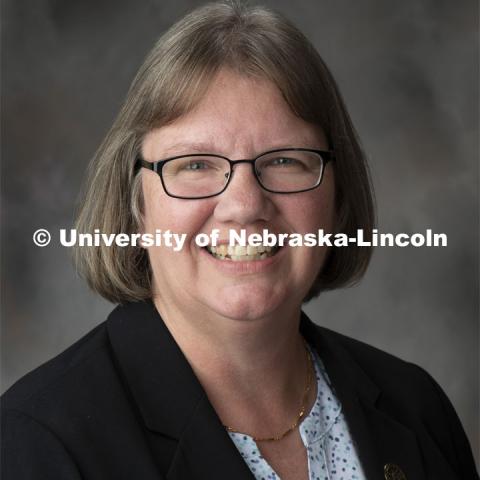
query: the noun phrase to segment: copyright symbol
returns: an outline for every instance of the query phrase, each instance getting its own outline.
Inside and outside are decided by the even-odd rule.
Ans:
[[[51,236],[49,232],[45,229],[39,229],[33,233],[33,241],[38,247],[42,247],[46,246],[50,243],[51,239]]]

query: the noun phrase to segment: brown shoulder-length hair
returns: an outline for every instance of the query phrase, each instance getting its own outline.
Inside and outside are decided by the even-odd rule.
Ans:
[[[224,3],[211,3],[196,9],[176,23],[158,40],[140,68],[130,88],[123,106],[111,129],[90,163],[87,180],[75,227],[79,233],[92,233],[96,230],[105,233],[135,233],[141,230],[142,212],[142,195],[140,175],[134,171],[134,163],[139,152],[144,135],[151,130],[167,124],[187,113],[195,106],[220,68],[230,68],[239,74],[266,78],[275,84],[294,113],[306,121],[321,126],[335,155],[334,170],[336,193],[337,231],[354,236],[359,228],[364,228],[366,237],[374,226],[374,210],[371,187],[365,157],[334,79],[313,46],[300,31],[281,15],[263,7],[250,6],[238,0]],[[75,259],[77,267],[92,289],[110,301],[117,303],[152,298],[151,284],[152,274],[146,250],[140,247],[113,247],[75,247]],[[333,248],[305,300],[312,298],[322,291],[348,285],[358,280],[366,270],[371,254],[371,248],[354,246]]]

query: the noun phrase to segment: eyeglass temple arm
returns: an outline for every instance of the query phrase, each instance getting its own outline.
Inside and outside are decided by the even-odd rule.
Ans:
[[[332,150],[329,150],[325,151],[317,151],[317,153],[321,154],[324,160],[325,164],[331,161],[335,160],[335,152]]]
[[[163,163],[161,162],[149,162],[140,157],[137,157],[135,164],[135,169],[137,170],[141,168],[142,167],[146,168],[155,172],[158,172],[159,163]]]

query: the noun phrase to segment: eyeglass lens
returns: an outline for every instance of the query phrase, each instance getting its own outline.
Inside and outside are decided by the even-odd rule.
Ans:
[[[282,151],[266,153],[255,160],[255,175],[262,186],[268,190],[281,193],[291,193],[313,188],[320,183],[324,163],[321,155],[317,152],[296,150],[297,151]],[[210,196],[220,193],[225,187],[231,174],[231,167],[229,161],[220,157],[206,155],[182,157],[170,160],[163,165],[162,176],[165,188],[169,194],[187,198],[196,198]]]

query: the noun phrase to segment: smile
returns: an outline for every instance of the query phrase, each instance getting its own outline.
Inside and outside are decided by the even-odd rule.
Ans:
[[[220,260],[241,261],[249,261],[262,260],[274,256],[280,249],[280,247],[258,246],[242,246],[238,245],[234,246],[228,246],[224,244],[216,247],[208,246],[204,248],[215,258]]]

